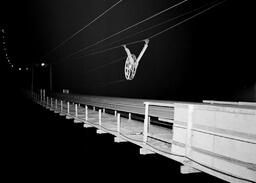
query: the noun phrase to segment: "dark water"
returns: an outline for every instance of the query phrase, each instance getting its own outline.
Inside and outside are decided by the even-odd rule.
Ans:
[[[183,175],[179,173],[180,164],[159,155],[149,155],[143,156],[139,154],[139,147],[130,143],[114,143],[114,137],[108,134],[100,135],[96,135],[96,129],[84,129],[81,124],[74,124],[72,120],[68,120],[55,114],[32,102],[25,98],[17,91],[11,90],[5,96],[12,97],[10,100],[5,102],[5,107],[13,107],[11,112],[6,108],[2,109],[1,131],[3,143],[2,150],[2,164],[5,176],[10,180],[27,181],[29,180],[34,182],[43,181],[50,181],[85,182],[101,181],[128,182],[134,181],[181,182],[223,182],[213,177],[203,173],[197,174]]]

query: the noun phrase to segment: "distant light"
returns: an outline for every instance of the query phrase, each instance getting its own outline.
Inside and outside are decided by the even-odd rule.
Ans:
[[[19,71],[21,71],[21,68],[19,66]]]
[[[28,67],[26,67],[26,70],[28,70]]]
[[[15,66],[11,65],[12,68]]]
[[[45,63],[41,63],[41,66],[44,67],[45,65]]]

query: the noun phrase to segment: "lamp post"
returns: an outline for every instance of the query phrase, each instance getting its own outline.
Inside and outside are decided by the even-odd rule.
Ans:
[[[35,91],[34,90],[34,70],[35,68],[33,67],[38,66],[45,67],[49,66],[49,91],[52,92],[52,65],[50,64],[46,64],[42,62],[39,66],[39,64],[32,64],[31,69],[31,92]]]

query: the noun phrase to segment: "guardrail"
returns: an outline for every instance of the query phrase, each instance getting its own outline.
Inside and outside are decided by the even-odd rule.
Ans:
[[[181,169],[181,173],[192,173],[202,171],[230,182],[256,182],[256,128],[255,124],[256,120],[256,110],[255,106],[242,103],[239,106],[232,102],[213,101],[203,101],[207,103],[184,103],[169,101],[164,101],[135,99],[111,97],[89,96],[66,94],[52,94],[45,99],[38,94],[33,94],[33,98],[39,103],[43,104],[51,110],[59,112],[69,118],[77,120],[93,126],[104,132],[114,134],[119,140],[124,139],[140,146],[142,155],[154,152],[175,160],[180,162],[185,165]],[[142,140],[138,142],[124,136],[120,132],[121,124],[120,111],[128,114],[130,120],[132,114],[144,115],[144,122],[142,128],[144,134],[140,134]],[[172,136],[167,136],[170,141],[161,142],[160,138],[156,138],[161,143],[167,143],[171,144],[170,148],[163,150],[159,145],[156,149],[149,142],[151,135],[148,129],[151,124],[150,117],[155,117],[172,125],[172,129],[163,132],[167,134],[172,133]],[[115,132],[103,127],[102,115],[105,115],[105,110],[113,110],[116,118],[115,126]],[[97,115],[97,124],[92,124],[88,115],[88,109],[89,105],[93,110],[94,115]],[[81,105],[84,105],[83,112],[84,110],[83,119],[79,118],[78,111],[81,110]],[[95,112],[97,107],[98,113]]]

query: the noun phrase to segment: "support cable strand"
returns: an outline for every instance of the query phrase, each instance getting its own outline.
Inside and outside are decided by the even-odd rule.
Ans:
[[[126,31],[132,28],[149,20],[159,15],[164,13],[169,10],[174,8],[184,3],[189,0],[184,0],[182,1],[159,12],[151,16],[128,27],[109,36],[94,43],[90,45],[80,49],[77,51],[67,56],[65,59],[69,58],[81,52],[86,50],[103,42]]]
[[[123,1],[121,0],[119,0],[119,1],[106,10],[90,22],[79,30],[67,38],[51,50],[45,55],[48,56],[51,54],[60,47],[69,41],[82,31],[88,27],[104,15],[116,6],[121,2]]]
[[[208,4],[203,6],[202,6],[198,8],[192,10],[184,13],[180,15],[174,17],[164,21],[158,24],[154,25],[142,30],[137,32],[133,34],[128,35],[124,37],[123,38],[118,40],[105,45],[104,46],[103,48],[114,44],[120,42],[124,40],[135,36],[145,32],[151,30],[155,28],[163,25],[168,23],[185,16],[197,11],[205,7],[206,6],[210,5]],[[94,51],[98,51],[96,50],[91,50]]]
[[[176,27],[194,18],[219,5],[224,3],[224,2],[228,0],[224,0],[209,7],[203,10],[198,13],[195,14],[190,17],[183,20],[165,29],[157,33],[152,35],[147,38],[140,40],[126,43],[113,47],[105,49],[98,51],[93,52],[79,57],[73,58],[76,59],[80,59],[89,56],[97,54],[102,53],[116,49],[121,47],[125,44],[126,45],[131,45],[136,44],[142,42],[143,42],[147,39],[151,39],[156,37]]]

